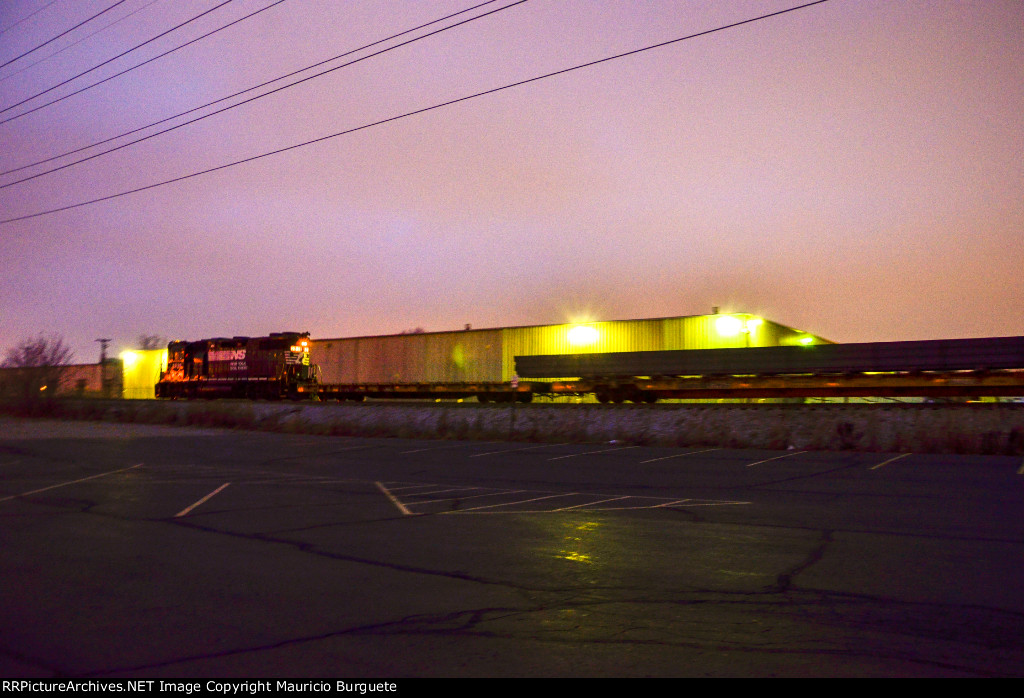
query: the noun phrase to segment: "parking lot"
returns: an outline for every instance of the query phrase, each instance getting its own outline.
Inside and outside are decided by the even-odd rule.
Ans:
[[[0,672],[5,676],[594,676],[643,675],[940,676],[1021,675],[1024,664],[1024,516],[1024,468],[1019,457],[642,447],[625,444],[541,444],[322,437],[129,425],[0,421]]]

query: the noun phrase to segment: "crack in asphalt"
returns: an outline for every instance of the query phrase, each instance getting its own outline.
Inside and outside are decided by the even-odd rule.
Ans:
[[[464,571],[447,571],[335,553],[313,544],[279,537],[283,533],[296,533],[315,529],[412,520],[399,516],[253,533],[235,532],[180,519],[135,517],[97,510],[97,501],[38,495],[20,501],[72,513],[83,513],[131,523],[159,523],[185,527],[203,533],[287,546],[308,555],[393,570],[504,588],[523,595],[523,606],[489,606],[439,613],[425,613],[218,651],[171,658],[159,662],[98,670],[80,676],[97,676],[159,668],[220,657],[260,652],[348,636],[426,635],[503,638],[513,640],[587,645],[648,646],[757,654],[867,658],[902,662],[978,676],[1022,675],[1018,654],[1024,646],[1024,613],[972,604],[907,601],[884,596],[820,590],[798,585],[798,577],[823,559],[837,532],[943,540],[988,541],[1021,544],[1020,540],[851,529],[833,529],[747,522],[738,524],[752,529],[765,528],[819,532],[818,536],[803,558],[776,576],[774,583],[759,590],[730,592],[716,589],[662,590],[644,592],[644,588],[625,585],[581,586],[538,586],[474,575]],[[657,606],[680,609],[704,606],[756,608],[795,624],[816,623],[873,632],[868,645],[887,644],[882,650],[868,647],[780,646],[791,631],[781,625],[768,628],[780,632],[783,639],[741,637],[733,642],[712,636],[725,627],[747,632],[742,623],[731,620],[707,623],[702,617],[653,626],[617,620],[628,619],[633,606]],[[590,624],[574,620],[553,622],[548,628],[533,619],[565,610],[596,612],[604,623]],[[0,653],[63,677],[60,669],[0,646]],[[994,659],[992,666],[1003,665],[1001,672],[990,668],[980,658],[968,664],[972,652],[1018,653]],[[909,643],[932,643],[927,656],[894,646],[900,638]],[[694,524],[734,524],[710,521],[684,509],[669,509]],[[860,643],[860,635],[852,632],[824,643]],[[813,475],[761,483],[756,488],[856,467],[845,466]],[[521,618],[532,622],[523,629],[500,627]],[[813,644],[809,635],[795,644]],[[629,637],[646,633],[662,637]],[[315,476],[312,480],[337,479]],[[672,593],[675,598],[657,598]]]
[[[675,598],[657,598],[657,593],[637,596],[626,586],[581,587],[576,585],[553,587],[530,586],[467,574],[391,563],[324,551],[311,544],[277,538],[262,533],[244,534],[179,520],[157,519],[162,522],[212,534],[292,547],[306,554],[401,571],[507,588],[526,595],[528,603],[521,607],[485,607],[438,614],[418,614],[389,621],[354,626],[262,644],[172,658],[165,661],[103,669],[81,675],[96,676],[157,669],[207,659],[258,652],[353,635],[449,635],[505,638],[515,640],[592,645],[655,646],[671,648],[801,656],[827,656],[898,661],[979,676],[1006,676],[1008,671],[926,657],[896,648],[882,650],[816,647],[775,647],[775,641],[757,642],[750,638],[729,642],[695,639],[693,628],[686,627],[657,630],[664,638],[629,637],[630,633],[652,632],[649,627],[614,623],[622,614],[611,613],[608,625],[598,624],[597,631],[578,622],[537,630],[534,623],[527,634],[485,627],[519,617],[526,618],[567,609],[592,611],[607,608],[658,605],[675,608],[703,606],[756,608],[797,621],[827,608],[829,625],[872,630],[886,637],[899,635],[913,641],[972,643],[986,650],[1013,650],[1024,645],[1024,638],[1008,636],[1004,629],[1024,627],[1024,614],[969,604],[943,604],[903,601],[885,597],[797,588],[795,578],[822,558],[835,533],[825,529],[805,558],[780,574],[774,584],[761,590],[732,592],[712,589],[692,589],[686,592],[663,590],[663,594],[675,593]],[[920,617],[914,610],[923,608],[942,612],[943,617],[960,611],[971,622],[979,612],[989,617],[991,629],[965,641],[960,633],[942,628],[915,627],[904,620]],[[93,511],[94,502],[64,499],[59,502],[61,509],[71,505],[83,513],[135,522],[140,520]],[[61,670],[36,659],[7,651],[9,655],[62,677]],[[896,612],[888,608],[893,606],[907,618],[896,624],[889,620]],[[868,617],[855,617],[855,608],[867,608]],[[529,602],[529,597],[539,594],[548,599]],[[794,615],[793,610],[799,604],[801,609],[811,609]],[[607,599],[610,592],[626,595]]]
[[[603,606],[623,606],[641,604],[680,606],[714,605],[753,606],[770,611],[791,606],[793,598],[736,600],[727,592],[705,593],[707,598],[660,600],[633,598],[581,601],[570,603],[536,604],[522,607],[490,606],[433,614],[413,614],[395,620],[358,625],[269,642],[177,657],[163,661],[113,667],[75,675],[86,677],[151,670],[203,660],[267,651],[350,636],[441,636],[494,638],[574,645],[646,646],[719,652],[798,656],[862,658],[894,661],[948,670],[976,676],[1007,676],[1008,672],[947,660],[924,657],[899,648],[873,649],[863,646],[855,648],[830,648],[812,640],[814,647],[786,647],[777,645],[785,639],[757,642],[750,638],[724,642],[721,638],[698,639],[692,629],[661,631],[662,638],[626,637],[630,633],[650,632],[650,628],[640,624],[624,627],[620,624],[590,628],[579,622],[563,623],[561,627],[529,630],[526,634],[500,628],[488,629],[486,625],[544,613],[599,609]],[[904,634],[897,628],[871,626],[882,632]],[[708,625],[700,619],[694,619],[688,624],[704,629]],[[718,624],[704,632],[719,635],[721,630]],[[776,592],[758,592],[758,596],[773,597],[781,596]],[[848,600],[866,600],[853,595],[841,595]],[[929,637],[925,639],[940,642],[949,638]],[[989,651],[994,647],[983,644],[979,649]],[[622,614],[613,614],[606,616],[617,620]],[[910,638],[920,641],[922,636],[910,634]],[[598,636],[593,634],[603,630],[605,634]],[[1018,671],[1008,675],[1024,675]],[[736,626],[735,622],[724,625]]]
[[[805,559],[795,565],[785,572],[779,574],[775,583],[771,589],[780,593],[784,593],[790,589],[794,577],[815,564],[821,560],[827,547],[833,540],[832,530],[824,530],[817,544],[808,554]]]
[[[390,570],[452,579],[476,583],[489,586],[496,586],[518,591],[549,592],[567,591],[576,587],[534,587],[472,575],[465,572],[453,572],[400,564],[323,550],[311,543],[272,537],[266,534],[233,532],[215,528],[180,519],[165,519],[166,522],[204,532],[263,543],[277,544],[293,548],[304,553],[333,560],[361,564]],[[412,520],[406,517],[387,519],[387,521],[401,521]],[[590,587],[594,589],[616,589],[621,587],[607,586],[609,587]]]
[[[7,656],[22,664],[45,670],[51,674],[53,678],[70,678],[71,676],[58,667],[34,656],[30,656],[6,646],[0,646],[0,654]]]
[[[856,463],[844,465],[829,469],[810,473],[790,476],[773,480],[768,480],[750,485],[750,487],[759,488],[780,483],[791,482],[814,479],[820,476],[827,475],[837,472],[862,467],[864,464]]]

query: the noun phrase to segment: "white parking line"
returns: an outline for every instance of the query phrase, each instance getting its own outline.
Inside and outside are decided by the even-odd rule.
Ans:
[[[380,481],[375,483],[380,490],[399,510],[404,515],[412,515],[414,514],[410,511],[395,497],[388,490]]]
[[[704,502],[683,499],[666,504],[617,507],[602,507],[590,510],[596,512],[631,511],[653,509],[666,506],[679,505],[687,508],[708,506],[748,505],[752,502],[736,501]],[[462,514],[483,515],[534,514],[548,514],[561,511],[556,509],[540,510],[528,510],[517,509],[508,511],[480,511],[462,510],[444,511],[438,513],[454,515]],[[587,511],[586,508],[579,511]],[[508,505],[517,504],[513,502]]]
[[[650,508],[656,508],[669,506],[691,502],[686,504],[687,508],[702,506],[720,506],[743,505],[749,505],[753,502],[745,501],[708,501],[702,502],[690,499],[685,499],[674,502],[655,506]]]
[[[746,467],[750,467],[764,463],[796,455],[803,453],[808,451],[797,451],[785,454],[775,457],[747,464]]]
[[[110,471],[87,477],[50,486],[23,493],[2,498],[0,498],[0,502],[14,499],[58,488],[106,476],[112,474],[127,471],[144,465],[140,463],[129,467],[116,470]]]
[[[906,457],[913,454],[911,453],[905,453],[898,456],[889,459],[869,468],[869,470],[874,470],[879,468],[885,465]]]
[[[487,487],[467,486],[466,491],[478,490],[479,494],[467,494],[435,498],[431,495],[461,489],[453,488],[417,492],[403,491],[403,496],[411,499],[402,504],[394,493],[399,489],[409,490],[413,487],[387,489],[382,482],[376,482],[377,486],[403,514],[419,516],[424,514],[413,509],[427,509],[436,514],[530,514],[578,511],[610,511],[651,509],[680,506],[688,508],[708,506],[749,505],[750,502],[724,500],[695,500],[690,498],[672,499],[660,497],[587,492],[555,492],[540,490],[506,490]],[[570,505],[559,506],[554,505],[547,509],[535,510],[522,508],[524,504],[567,497],[586,497],[588,501]],[[473,507],[464,506],[470,499],[502,498],[498,503]],[[450,510],[436,511],[440,504],[454,501],[460,502],[462,506]],[[603,505],[620,501],[627,506],[612,507]],[[526,492],[528,498],[516,499],[512,496]],[[634,499],[640,505],[628,506]],[[422,485],[426,487],[436,487],[439,485]]]
[[[176,514],[173,518],[178,518],[184,516],[222,491],[232,483],[228,482],[217,488],[188,507]]]
[[[437,484],[413,484],[415,485],[397,486],[391,486],[388,491],[397,492],[407,490],[413,490],[425,488],[430,488],[437,487]],[[418,494],[414,492],[412,495]],[[403,492],[406,494],[411,494],[407,493]]]
[[[559,456],[547,459],[549,461],[574,457],[605,453],[616,451],[626,450],[639,447],[635,446],[626,446],[628,447],[623,447],[578,453]]]
[[[577,508],[591,506],[611,501],[616,501],[629,498],[629,496],[622,496],[601,500],[594,502],[589,502],[577,505],[552,510],[556,512],[566,511]]]
[[[412,496],[430,496],[450,492],[473,490],[478,490],[482,488],[475,486],[466,486],[464,487],[458,487],[422,492],[417,492]]]
[[[543,444],[522,448],[508,449],[497,451],[474,454],[468,456],[471,458],[492,455],[525,451],[552,446],[566,445],[566,443],[556,443],[554,444]]]
[[[436,499],[432,499],[414,502],[410,502],[411,505],[422,504],[432,504],[449,501],[464,501],[484,497],[505,496],[526,491],[527,490],[502,490],[482,494],[456,497],[449,497]]]
[[[445,450],[449,450],[463,447],[465,445],[460,443],[461,444],[439,446],[433,445],[427,447],[416,449],[399,452],[399,454],[411,454],[429,451]]]
[[[693,451],[662,457],[641,461],[640,464],[641,464],[682,457],[711,451],[722,450],[721,448],[710,448],[702,450]]]
[[[530,502],[560,497],[571,496],[576,496],[580,493],[563,493],[529,499],[484,506],[467,509],[463,509],[458,511],[474,511],[484,509],[524,504]]]

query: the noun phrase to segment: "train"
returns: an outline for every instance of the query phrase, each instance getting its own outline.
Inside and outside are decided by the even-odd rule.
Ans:
[[[309,332],[280,332],[257,338],[237,336],[230,338],[216,338],[197,341],[171,341],[167,350],[167,370],[161,373],[155,392],[157,398],[206,398],[295,399],[312,394],[308,389],[317,385],[316,368],[311,364],[309,352],[310,342]]]
[[[263,337],[214,338],[194,342],[176,341],[169,343],[167,367],[156,386],[157,398],[213,398],[353,400],[401,398],[412,399],[476,399],[480,402],[530,402],[536,397],[594,396],[601,403],[651,403],[666,399],[722,399],[836,397],[955,397],[1024,395],[1024,337],[732,348],[514,356],[515,373],[510,381],[326,383],[320,380],[319,367],[310,360],[310,333],[282,332]]]

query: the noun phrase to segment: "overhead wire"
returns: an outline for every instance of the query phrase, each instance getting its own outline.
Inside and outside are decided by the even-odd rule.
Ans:
[[[807,3],[731,23],[710,29],[583,63],[450,100],[295,144],[206,169],[117,193],[29,214],[0,220],[0,225],[26,220],[107,201],[183,181],[301,148],[378,126],[521,86],[653,50],[808,8],[825,3],[830,0],[814,0]]]
[[[160,0],[150,0],[148,3],[128,13],[79,39],[36,61],[20,68],[0,78],[1,83],[33,67],[49,60],[81,43],[98,34],[126,20],[132,16],[146,9]]]
[[[13,29],[47,8],[56,2],[58,0],[51,0],[26,16],[10,25],[10,26],[0,30],[0,35],[1,35]]]
[[[134,51],[203,17],[234,1],[232,0],[224,0],[217,5],[125,51],[55,85],[9,106],[0,109],[0,113],[6,112],[38,97],[48,93],[68,83],[100,68]],[[24,114],[18,114],[15,118]]]
[[[112,80],[147,64],[155,61],[179,50],[202,40],[284,2],[286,0],[275,0],[269,4],[255,11],[204,34],[189,41],[98,81],[66,94],[49,102],[41,104],[10,117],[0,120],[0,125],[5,124],[81,93]],[[28,165],[0,174],[5,174],[32,166]],[[50,158],[37,164],[51,160],[56,158]],[[57,157],[61,157],[71,153],[66,153]],[[7,110],[0,110],[1,113]],[[92,147],[96,144],[84,148]]]
[[[386,42],[498,1],[487,0],[481,3],[376,41],[235,93],[109,138],[32,163],[0,172],[1,176],[33,167],[124,137],[233,98],[309,70]],[[275,93],[414,42],[528,1],[520,0],[498,9],[446,27],[310,76],[248,99],[103,151],[29,176],[0,185],[1,189],[65,169],[163,134]]]
[[[127,0],[119,0],[113,4],[109,6],[105,9],[48,40],[21,54],[0,64],[0,68],[4,67],[68,34],[69,33],[120,5]]]

